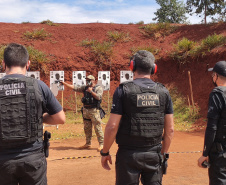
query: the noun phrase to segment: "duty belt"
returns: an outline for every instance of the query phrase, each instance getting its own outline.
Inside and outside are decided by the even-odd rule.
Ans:
[[[87,109],[96,108],[98,107],[94,105],[84,105],[83,107]]]

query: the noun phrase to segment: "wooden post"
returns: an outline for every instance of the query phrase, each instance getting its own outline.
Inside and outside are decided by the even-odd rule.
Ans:
[[[77,115],[77,96],[75,91],[75,112]]]
[[[63,90],[62,92],[62,109],[63,107]]]
[[[109,89],[108,92],[108,114],[110,112],[109,103]]]
[[[188,104],[190,108],[190,101],[189,96],[187,96],[188,100]]]
[[[191,99],[193,110],[194,112],[194,106],[193,93],[192,87],[191,78],[190,71],[188,71],[189,81],[190,88],[191,94]]]

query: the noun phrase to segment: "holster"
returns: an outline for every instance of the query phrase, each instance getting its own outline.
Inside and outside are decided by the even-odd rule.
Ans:
[[[49,155],[49,147],[50,145],[49,140],[51,137],[51,133],[47,131],[45,131],[44,135],[44,139],[43,143],[44,145],[44,149],[45,157],[47,158]]]
[[[163,175],[166,175],[168,166],[168,162],[167,162],[169,158],[169,153],[164,153],[164,159],[162,165],[162,171]]]
[[[106,113],[105,112],[102,108],[101,106],[99,110],[100,114],[100,117],[101,119],[104,118]]]

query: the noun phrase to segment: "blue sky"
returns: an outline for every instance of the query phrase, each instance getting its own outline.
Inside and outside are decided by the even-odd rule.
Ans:
[[[154,13],[160,7],[155,0],[0,0],[0,7],[1,11],[0,22],[4,22],[19,23],[28,21],[32,23],[38,23],[44,20],[48,19],[54,22],[59,23],[91,23],[95,22],[108,23],[120,23],[125,24],[132,23],[136,23],[143,20],[145,24],[155,22],[151,19],[155,17]],[[201,18],[194,16],[188,18],[191,24],[197,24],[201,22]]]

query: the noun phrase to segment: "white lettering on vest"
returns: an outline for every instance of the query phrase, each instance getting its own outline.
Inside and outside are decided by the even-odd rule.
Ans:
[[[0,85],[0,91],[3,91],[4,94],[8,96],[9,95],[13,95],[22,94],[21,91],[21,89],[25,89],[25,83],[23,82],[18,82],[20,83],[16,83],[8,84]]]
[[[151,93],[146,93],[142,94],[137,94],[137,107],[150,107],[155,106],[155,107],[160,105],[159,100],[159,94]]]
[[[5,93],[7,95],[12,95],[21,94],[21,93],[20,89],[16,89],[12,90],[6,90]]]

